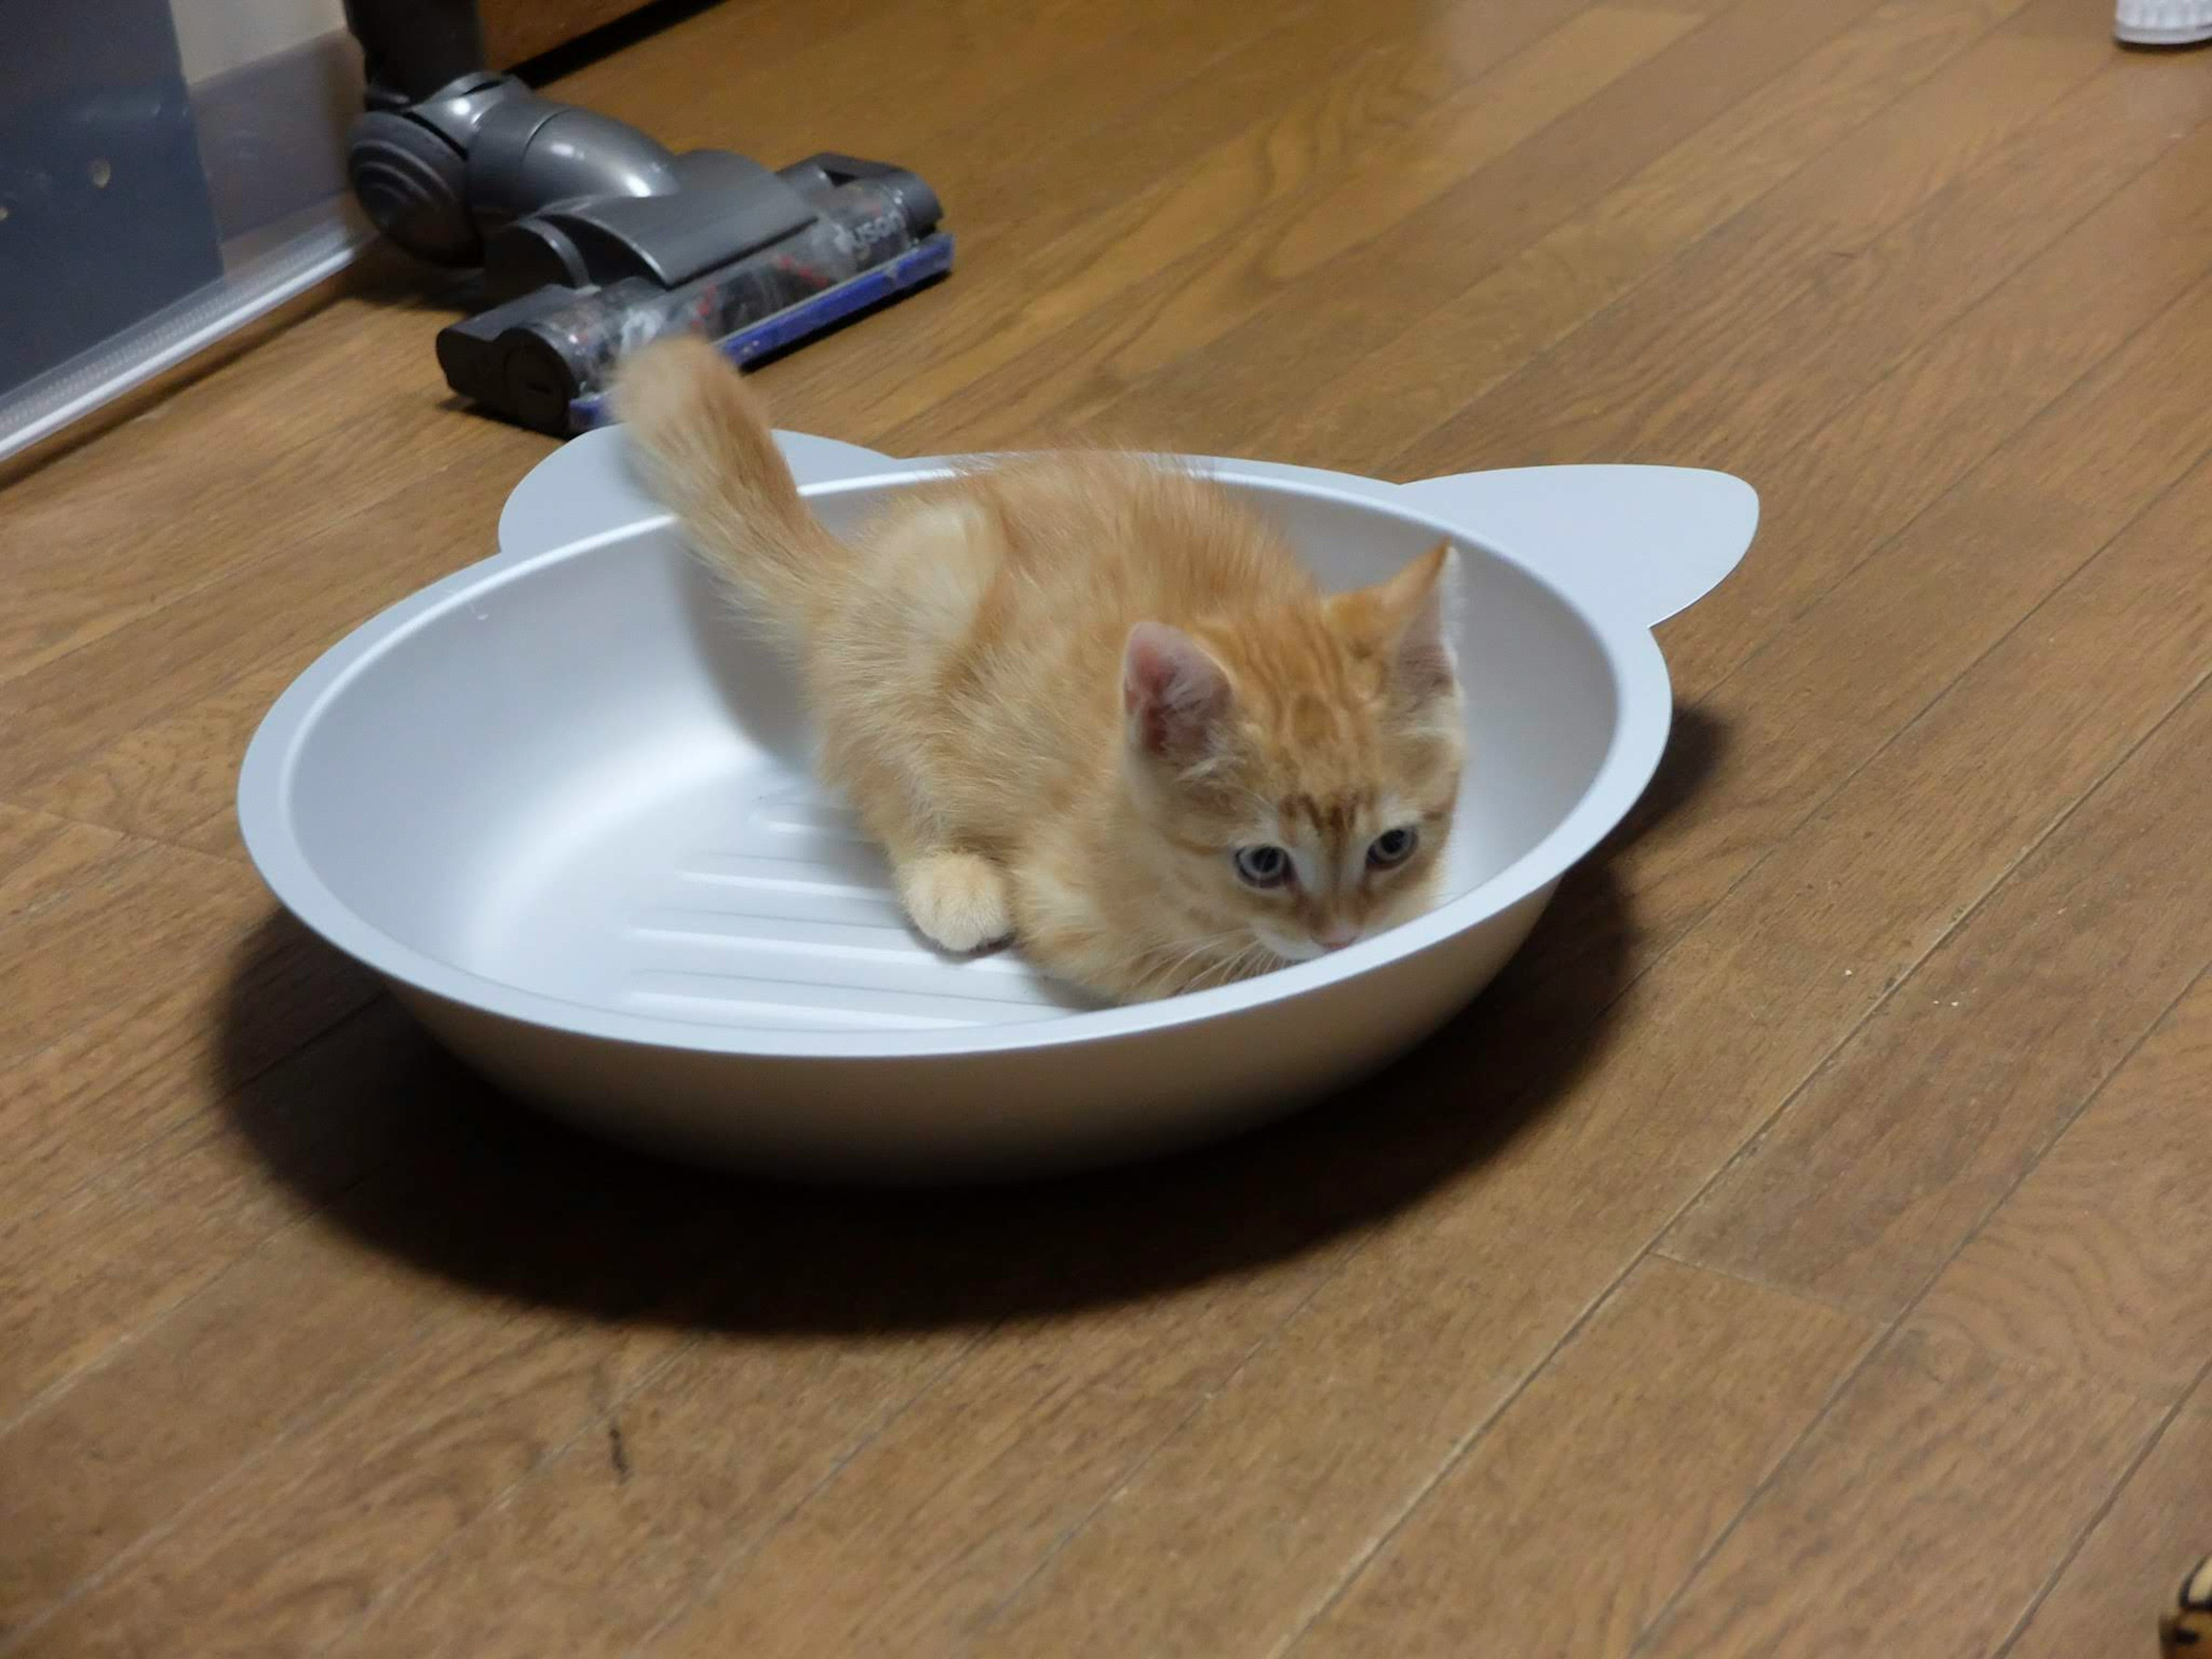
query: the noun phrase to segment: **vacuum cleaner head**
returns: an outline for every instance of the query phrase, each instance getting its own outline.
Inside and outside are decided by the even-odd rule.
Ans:
[[[544,432],[568,436],[602,419],[606,380],[622,357],[666,333],[703,333],[739,362],[782,349],[951,270],[953,246],[934,193],[910,171],[826,152],[773,172],[739,155],[711,149],[674,155],[623,123],[538,96],[514,77],[471,72],[406,107],[372,109],[355,126],[349,162],[356,192],[380,229],[421,258],[483,269],[494,307],[441,331],[436,350],[450,387],[490,410]]]

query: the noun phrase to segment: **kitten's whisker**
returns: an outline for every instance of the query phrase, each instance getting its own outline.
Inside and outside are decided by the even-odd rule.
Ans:
[[[1184,950],[1174,957],[1162,961],[1142,973],[1141,982],[1149,984],[1156,981],[1171,984],[1190,963],[1214,947],[1211,941]]]
[[[1139,971],[1137,977],[1139,984],[1170,983],[1193,959],[1218,949],[1244,935],[1245,929],[1235,928],[1182,942],[1182,948],[1172,957],[1165,957]],[[1118,966],[1126,966],[1139,962],[1162,947],[1147,947],[1123,959]]]
[[[1228,984],[1266,970],[1271,963],[1280,960],[1272,950],[1250,937],[1243,948],[1207,965],[1194,976],[1188,989],[1205,988],[1210,980],[1216,986]],[[1244,931],[1240,929],[1214,938],[1218,939],[1233,939]]]

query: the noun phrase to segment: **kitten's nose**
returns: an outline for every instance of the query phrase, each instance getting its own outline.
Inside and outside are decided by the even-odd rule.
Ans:
[[[1354,943],[1360,935],[1360,927],[1355,923],[1340,921],[1332,923],[1316,931],[1314,936],[1316,943],[1329,951],[1340,950]]]

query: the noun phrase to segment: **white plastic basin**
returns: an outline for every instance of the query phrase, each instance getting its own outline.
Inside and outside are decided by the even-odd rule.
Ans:
[[[1555,468],[1465,475],[1404,487],[1263,463],[1204,463],[1282,526],[1329,586],[1370,582],[1445,534],[1467,552],[1461,653],[1473,757],[1450,855],[1452,897],[1425,916],[1330,957],[1223,988],[1122,1009],[1088,1004],[1006,954],[966,961],[939,957],[903,924],[877,854],[808,781],[805,732],[786,671],[746,640],[726,596],[679,547],[665,513],[635,492],[618,428],[576,439],[526,477],[502,515],[500,552],[399,604],[335,646],[279,698],[252,743],[240,785],[245,842],[273,892],[309,927],[381,974],[447,1045],[511,1091],[596,1132],[681,1156],[788,1171],[910,1180],[1027,1174],[1132,1157],[1217,1136],[1337,1090],[1419,1040],[1478,993],[1524,939],[1562,875],[1629,811],[1657,764],[1670,723],[1670,687],[1650,627],[1710,589],[1742,556],[1757,520],[1753,491],[1720,473],[1659,468]],[[867,512],[940,467],[786,434],[801,485],[833,526]]]

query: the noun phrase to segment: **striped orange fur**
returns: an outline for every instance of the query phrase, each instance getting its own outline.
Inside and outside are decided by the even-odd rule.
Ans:
[[[888,853],[912,921],[941,948],[962,952],[1012,939],[1048,972],[1112,999],[1148,998],[1242,977],[1370,935],[1434,902],[1463,764],[1462,726],[1447,615],[1455,559],[1441,545],[1376,587],[1325,597],[1272,528],[1208,481],[1132,457],[1064,453],[975,471],[922,489],[846,542],[831,536],[804,507],[753,391],[709,345],[684,339],[648,348],[623,375],[618,400],[650,483],[800,670],[822,744],[820,766]]]

